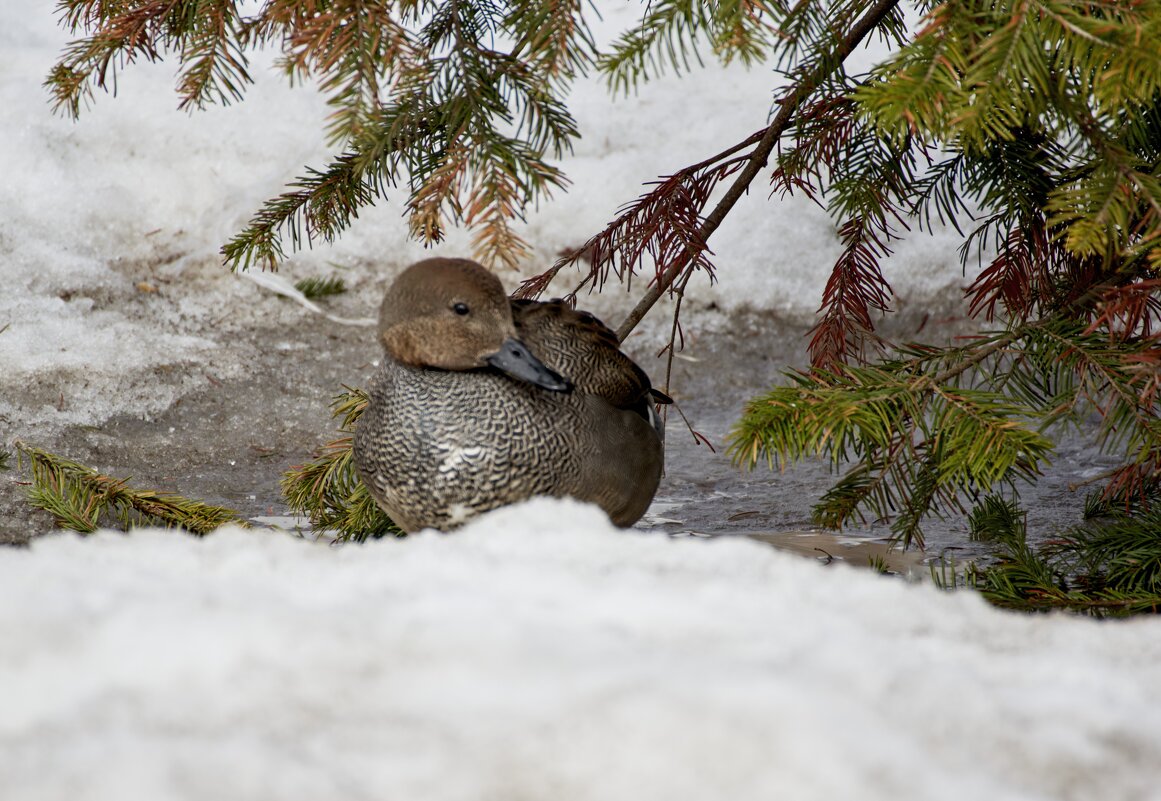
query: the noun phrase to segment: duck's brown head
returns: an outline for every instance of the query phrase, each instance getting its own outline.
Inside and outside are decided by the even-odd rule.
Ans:
[[[509,299],[495,276],[476,262],[464,259],[434,258],[415,263],[398,276],[385,295],[379,315],[379,336],[388,354],[397,361],[413,366],[458,371],[494,367],[517,379],[554,391],[567,391],[572,385],[537,359],[517,337]]]

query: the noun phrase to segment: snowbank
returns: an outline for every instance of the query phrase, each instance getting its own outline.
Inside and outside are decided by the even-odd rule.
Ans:
[[[460,533],[333,548],[266,531],[227,530],[203,540],[161,531],[42,538],[28,550],[0,550],[0,785],[10,799],[375,799],[659,799],[933,799],[1146,799],[1161,782],[1161,627],[1156,619],[1116,623],[1001,614],[968,592],[951,596],[848,569],[827,569],[742,539],[684,540],[615,531],[593,507],[540,499],[489,515]]]

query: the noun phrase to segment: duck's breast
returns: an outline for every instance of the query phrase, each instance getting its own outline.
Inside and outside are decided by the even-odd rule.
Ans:
[[[408,531],[427,526],[448,528],[474,514],[540,494],[561,495],[560,488],[576,482],[581,460],[571,433],[583,424],[584,406],[577,395],[549,392],[488,371],[456,372],[414,368],[388,360],[370,390],[370,403],[359,422],[355,437],[355,461],[361,477],[395,522]]]

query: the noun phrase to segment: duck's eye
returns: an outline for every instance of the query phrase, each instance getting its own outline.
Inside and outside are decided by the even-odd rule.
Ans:
[[[452,310],[458,315],[463,316],[468,314],[470,310],[467,304],[461,302],[457,302],[452,305]]]

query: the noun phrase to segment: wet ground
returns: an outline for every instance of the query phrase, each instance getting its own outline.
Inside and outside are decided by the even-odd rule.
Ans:
[[[182,397],[162,412],[143,418],[129,413],[52,432],[8,420],[9,438],[22,439],[115,476],[131,478],[133,486],[160,489],[232,507],[248,518],[285,515],[278,482],[284,469],[308,459],[312,449],[336,436],[327,403],[344,385],[365,386],[378,354],[369,329],[334,325],[321,317],[297,316],[294,332],[274,318],[268,328],[246,330],[244,370],[220,370],[200,366],[158,372],[158,383],[182,381]],[[751,471],[736,468],[725,453],[725,440],[746,399],[769,387],[786,367],[804,360],[804,331],[761,313],[738,316],[728,334],[693,328],[675,365],[670,390],[694,428],[714,444],[715,452],[695,440],[679,417],[671,416],[668,425],[666,473],[653,507],[639,526],[676,536],[749,536],[823,560],[868,564],[875,556],[886,558],[899,573],[916,568],[916,558],[887,555],[888,525],[873,523],[835,535],[812,528],[809,509],[834,479],[824,463],[806,463],[773,473],[764,467]],[[1031,533],[1043,537],[1076,520],[1084,496],[1068,486],[1103,469],[1100,459],[1080,444],[1064,444],[1052,472],[1025,495]],[[0,506],[10,511],[0,517],[0,542],[20,543],[53,527],[49,515],[31,509],[24,500],[26,474],[16,466],[0,475]],[[968,541],[965,520],[933,520],[927,527],[929,556],[950,553],[959,561],[986,554],[985,547]],[[638,346],[634,355],[661,385],[666,363],[652,357],[653,344]],[[334,312],[353,317],[367,317],[366,303],[352,297],[338,300]],[[29,406],[54,401],[52,387],[31,388]],[[926,326],[929,340],[952,335],[956,324]],[[56,402],[70,403],[63,393]]]

